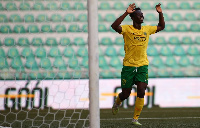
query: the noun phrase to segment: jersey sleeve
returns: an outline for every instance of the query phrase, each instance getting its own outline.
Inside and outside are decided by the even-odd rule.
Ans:
[[[128,25],[121,25],[122,29],[122,31],[123,32],[119,33],[123,35],[126,31],[127,26],[126,28],[126,26]]]
[[[149,34],[149,35],[154,34],[155,34],[156,30],[157,30],[157,26],[148,26]]]

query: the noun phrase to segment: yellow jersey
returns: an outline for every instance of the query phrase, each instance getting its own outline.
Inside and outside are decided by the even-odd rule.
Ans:
[[[147,58],[147,49],[149,38],[150,35],[155,33],[157,29],[157,26],[142,26],[140,30],[137,29],[132,26],[134,25],[122,25],[122,31],[121,33],[123,36],[125,44],[124,43],[125,56],[123,60],[123,65],[126,66],[140,67],[141,66],[148,65],[149,63],[148,59]]]

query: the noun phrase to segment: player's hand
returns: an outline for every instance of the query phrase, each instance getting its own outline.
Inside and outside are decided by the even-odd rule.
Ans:
[[[156,10],[158,13],[162,13],[162,9],[160,5],[161,5],[160,2],[159,4],[155,6]]]
[[[134,2],[133,4],[130,4],[126,11],[128,14],[132,13],[136,10],[134,10],[136,6]]]

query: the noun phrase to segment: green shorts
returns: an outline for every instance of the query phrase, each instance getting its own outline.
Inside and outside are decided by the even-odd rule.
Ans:
[[[148,85],[148,65],[144,65],[146,66],[137,67],[123,66],[121,74],[121,88],[132,88],[132,87],[137,81],[147,83]]]

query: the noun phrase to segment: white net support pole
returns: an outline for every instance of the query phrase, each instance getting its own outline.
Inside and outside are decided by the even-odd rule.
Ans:
[[[89,113],[90,128],[100,128],[100,119],[99,100],[99,62],[98,43],[98,0],[89,0],[87,1],[88,7],[88,41],[89,65],[89,107],[90,115]]]

